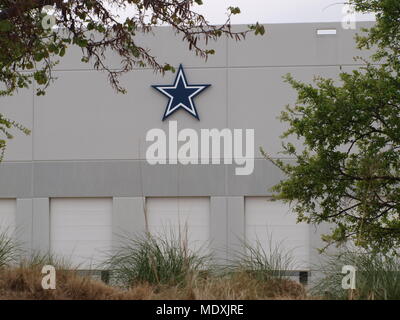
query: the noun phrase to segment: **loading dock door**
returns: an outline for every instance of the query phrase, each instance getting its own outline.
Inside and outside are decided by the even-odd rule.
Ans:
[[[249,243],[257,243],[257,238],[266,252],[269,252],[269,248],[279,246],[292,255],[295,261],[295,270],[309,270],[309,254],[310,250],[309,237],[309,226],[304,223],[296,224],[296,214],[290,211],[289,205],[279,201],[272,201],[265,197],[249,197],[245,199],[246,239]]]
[[[112,198],[58,198],[56,199],[51,199],[50,218],[50,244],[52,253],[65,258],[80,269],[94,269],[103,261],[106,253],[111,251],[112,231]]]
[[[150,233],[157,236],[164,236],[173,233],[175,238],[187,239],[190,248],[194,250],[202,249],[207,250],[210,234],[210,199],[207,197],[183,197],[181,198],[147,198],[146,203],[148,225]]]

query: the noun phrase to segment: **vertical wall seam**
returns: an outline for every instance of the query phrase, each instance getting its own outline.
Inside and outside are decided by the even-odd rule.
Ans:
[[[230,230],[229,225],[229,206],[228,195],[229,191],[228,180],[228,165],[224,163],[225,172],[224,170],[225,180],[225,223],[226,231],[225,240],[226,244],[225,247],[225,255],[228,259],[230,244],[230,238],[229,234]],[[225,114],[226,118],[225,121],[227,129],[229,126],[229,83],[229,40],[226,36],[225,43],[226,48],[225,57],[225,63],[226,69],[225,67],[226,86],[225,90],[226,100],[226,109]]]
[[[33,244],[34,240],[34,205],[33,201],[34,197],[34,158],[35,136],[35,94],[36,86],[35,82],[33,82],[32,89],[32,119],[31,140],[31,193],[31,244]]]

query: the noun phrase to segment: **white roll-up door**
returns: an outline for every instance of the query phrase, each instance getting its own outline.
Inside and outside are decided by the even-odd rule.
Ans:
[[[0,199],[0,234],[5,234],[9,237],[14,237],[15,233],[15,228],[16,222],[15,224],[16,216],[16,200],[14,199]]]
[[[112,198],[58,198],[56,199],[51,199],[50,218],[50,244],[52,253],[58,256],[65,258],[72,263],[74,267],[79,267],[79,269],[95,269],[103,262],[106,255],[111,250],[112,232]]]
[[[147,218],[149,230],[150,233],[157,236],[168,236],[172,233],[174,237],[186,240],[190,249],[195,250],[202,250],[207,251],[210,234],[210,199],[206,197],[184,197],[180,198],[147,198],[146,202]]]
[[[296,224],[297,218],[295,213],[291,212],[289,205],[279,201],[271,201],[271,199],[264,197],[247,197],[245,203],[246,231],[246,239],[250,244],[254,244],[258,241],[261,243],[265,251],[268,252],[270,247],[275,248],[279,246],[286,252],[291,254],[294,259],[296,270],[309,270],[309,254],[310,250],[309,233],[309,226],[304,223]]]

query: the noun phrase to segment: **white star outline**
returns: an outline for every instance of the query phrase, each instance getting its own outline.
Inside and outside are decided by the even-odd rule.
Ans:
[[[179,68],[178,73],[176,77],[173,85],[163,86],[153,85],[152,87],[154,88],[169,98],[169,102],[166,110],[163,117],[163,121],[173,113],[180,108],[182,108],[189,112],[193,116],[200,121],[193,99],[204,90],[211,86],[210,84],[202,85],[188,85],[182,64],[181,64]],[[174,106],[173,105],[174,96],[167,92],[165,89],[176,89],[181,79],[183,83],[186,90],[187,89],[197,89],[195,92],[188,96],[190,102],[190,106],[180,103]]]

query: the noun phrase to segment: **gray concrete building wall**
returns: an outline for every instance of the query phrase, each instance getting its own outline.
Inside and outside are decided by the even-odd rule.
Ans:
[[[271,196],[270,188],[284,177],[282,173],[261,155],[257,148],[262,147],[273,157],[281,157],[281,135],[286,127],[277,118],[286,105],[295,103],[296,93],[281,78],[289,72],[297,79],[309,82],[317,75],[336,78],[340,71],[349,71],[362,64],[352,58],[361,54],[355,47],[353,38],[360,28],[367,27],[371,23],[358,23],[358,30],[343,30],[340,23],[267,25],[265,37],[250,36],[243,43],[223,38],[208,46],[217,52],[206,62],[193,55],[169,28],[157,28],[153,34],[139,36],[139,42],[148,47],[160,62],[167,62],[177,67],[182,63],[190,83],[208,83],[213,86],[196,98],[200,122],[181,110],[167,120],[177,120],[179,129],[192,128],[198,132],[203,128],[255,129],[255,172],[248,176],[238,176],[234,174],[235,165],[149,165],[144,158],[148,144],[145,139],[147,131],[158,127],[168,132],[168,121],[161,122],[167,100],[153,89],[150,85],[174,83],[175,74],[167,73],[164,78],[146,67],[122,76],[121,83],[129,92],[124,95],[115,93],[109,84],[105,73],[93,70],[90,64],[81,64],[78,49],[72,49],[54,70],[57,80],[43,97],[34,96],[34,88],[22,90],[14,97],[1,98],[0,112],[33,130],[29,137],[17,132],[14,140],[10,141],[4,162],[0,164],[0,198],[17,198],[17,225],[21,240],[31,249],[49,251],[49,199],[61,197],[113,197],[113,230],[139,231],[145,228],[145,197],[209,196],[211,200],[211,241],[220,258],[229,258],[245,229],[244,200],[246,196]],[[337,29],[337,35],[318,36],[317,29]],[[108,54],[109,67],[118,68],[118,61],[113,54]],[[312,235],[312,242],[319,243],[318,236]],[[242,31],[245,26],[234,26]],[[302,141],[292,141],[298,146]]]

